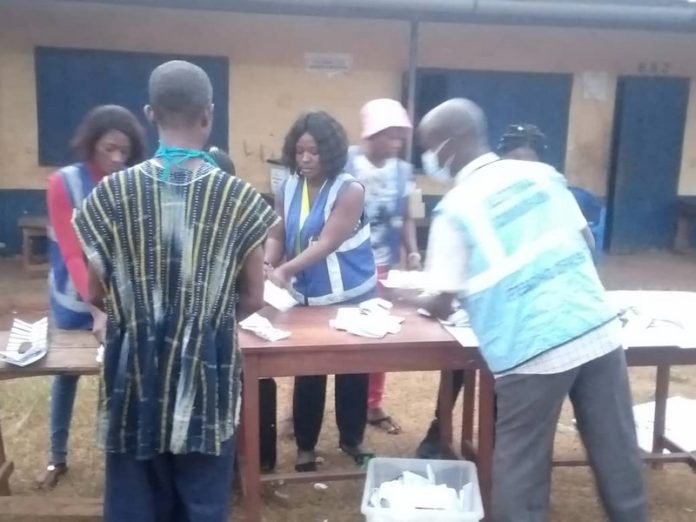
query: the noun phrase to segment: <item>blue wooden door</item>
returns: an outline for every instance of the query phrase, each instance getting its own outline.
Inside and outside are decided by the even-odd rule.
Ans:
[[[144,121],[143,108],[147,101],[147,86],[150,73],[156,66],[173,59],[187,60],[202,67],[210,77],[214,93],[214,119],[210,142],[223,148],[228,148],[228,133],[229,63],[227,58],[206,56],[188,56],[147,53],[38,47],[35,51],[37,101],[39,161],[41,165],[58,166],[70,163],[75,159],[69,145],[76,128],[87,111],[100,104],[119,104],[131,110],[141,121],[146,128],[150,148],[153,152],[157,144],[156,129]]]
[[[678,207],[677,192],[684,132],[685,118],[689,94],[689,80],[684,78],[646,77],[624,77],[619,79],[616,104],[612,158],[609,178],[608,217],[608,238],[609,250],[614,253],[631,253],[654,249],[664,249],[672,247],[676,230]]]
[[[417,91],[416,116],[417,120],[435,106],[450,98],[461,97],[473,100],[485,111],[489,126],[489,137],[492,147],[496,146],[507,125],[514,123],[529,123],[537,125],[548,137],[549,147],[544,160],[563,171],[565,158],[570,98],[572,85],[572,75],[565,74],[429,69],[421,69],[418,74],[416,87]],[[419,165],[421,149],[416,141],[414,164]]]
[[[564,167],[566,148],[570,99],[572,84],[572,75],[567,74],[506,72],[492,71],[461,71],[452,75],[448,84],[447,98],[461,97],[468,98],[477,103],[486,112],[490,143],[495,146],[508,125],[515,123],[527,123],[537,125],[548,137],[548,149],[543,160],[562,171]]]

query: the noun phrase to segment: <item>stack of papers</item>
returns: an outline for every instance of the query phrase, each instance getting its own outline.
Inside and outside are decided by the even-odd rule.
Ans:
[[[268,319],[256,313],[239,322],[239,326],[243,329],[249,331],[261,338],[272,342],[287,338],[290,336],[290,332],[275,328]]]
[[[356,335],[369,338],[375,338],[379,339],[384,337],[388,334],[396,334],[400,332],[404,318],[391,315],[392,303],[383,299],[373,299],[362,303],[356,308],[339,308],[335,318],[329,322],[330,326],[338,330],[343,330]]]
[[[29,365],[41,359],[46,355],[48,347],[47,339],[48,329],[48,322],[46,317],[34,323],[28,323],[15,318],[10,332],[8,342],[5,350],[0,352],[0,361],[22,367]]]
[[[385,288],[407,290],[422,290],[427,288],[427,280],[426,273],[421,271],[410,271],[390,270],[386,279],[379,281]]]
[[[372,492],[369,502],[370,506],[398,510],[444,510],[452,512],[464,511],[463,507],[471,494],[469,490],[474,486],[470,483],[465,484],[459,492],[444,484],[436,484],[431,466],[427,467],[428,474],[427,478],[407,470],[395,480],[384,482]]]
[[[264,302],[265,302],[274,308],[282,312],[288,311],[293,307],[298,304],[294,297],[285,289],[279,287],[267,279],[264,286]]]
[[[625,347],[638,347],[673,346],[683,348],[696,348],[696,324],[693,320],[693,312],[696,308],[696,293],[690,292],[666,291],[613,291],[608,293],[609,300],[619,314],[623,327],[623,341]]]

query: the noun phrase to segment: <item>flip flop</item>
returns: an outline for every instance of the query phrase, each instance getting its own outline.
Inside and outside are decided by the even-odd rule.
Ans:
[[[35,488],[41,490],[46,490],[53,489],[59,481],[60,477],[66,474],[68,470],[67,464],[63,463],[59,464],[49,464],[44,472],[36,478]]]
[[[340,444],[339,449],[349,456],[352,457],[356,464],[361,467],[366,467],[369,460],[375,457],[374,453],[362,451],[360,447],[353,447]]]
[[[391,435],[397,435],[401,433],[402,429],[399,425],[395,423],[391,416],[388,415],[381,418],[372,420],[367,420],[368,424],[381,430]]]

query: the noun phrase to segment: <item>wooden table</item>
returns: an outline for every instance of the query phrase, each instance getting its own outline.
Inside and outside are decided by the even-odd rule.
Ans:
[[[29,366],[22,368],[0,362],[0,381],[19,378],[65,374],[78,375],[90,375],[99,373],[99,366],[96,361],[97,343],[90,332],[72,331],[58,331],[50,332],[49,339],[50,349],[44,358]],[[14,465],[5,452],[2,436],[2,430],[0,425],[0,514],[7,514],[12,516],[49,514],[92,513],[97,509],[96,514],[100,512],[98,508],[93,507],[94,499],[85,501],[92,506],[88,511],[82,504],[82,499],[65,499],[37,497],[10,497],[11,493],[9,479],[14,469]],[[8,332],[0,332],[0,347],[4,348],[7,342]]]
[[[263,314],[270,318],[275,326],[293,332],[290,338],[272,344],[240,329],[239,338],[243,356],[244,379],[243,404],[243,448],[240,453],[243,488],[245,496],[246,521],[257,522],[261,521],[261,481],[326,481],[360,477],[365,471],[324,473],[320,472],[261,475],[259,448],[259,378],[273,377],[357,373],[415,371],[441,371],[444,383],[440,390],[440,397],[443,405],[452,404],[452,370],[462,369],[466,371],[465,386],[474,384],[478,372],[480,389],[478,443],[476,458],[484,503],[488,508],[490,497],[493,441],[493,379],[475,348],[462,348],[437,322],[421,317],[412,309],[395,309],[394,314],[406,317],[401,333],[378,340],[359,337],[332,329],[328,323],[336,314],[335,307],[297,307],[284,314],[266,309]],[[462,447],[463,453],[471,453],[469,443],[473,438],[473,403],[475,395],[473,389],[468,389],[464,400]],[[451,407],[443,406],[441,424],[443,443],[451,443]]]
[[[687,452],[665,436],[667,404],[669,393],[670,371],[672,366],[696,365],[696,347],[690,348],[682,348],[671,346],[652,346],[650,347],[631,347],[626,350],[627,363],[629,367],[656,367],[655,396],[655,404],[652,452],[643,454],[643,460],[658,467],[665,463],[683,463],[688,465],[696,472],[696,454],[692,452]],[[584,459],[573,459],[571,460],[554,460],[554,466],[584,466],[589,463]],[[662,453],[666,449],[669,453]]]

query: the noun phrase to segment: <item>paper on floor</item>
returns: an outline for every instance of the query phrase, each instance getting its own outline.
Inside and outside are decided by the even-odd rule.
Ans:
[[[279,311],[284,312],[292,308],[298,304],[294,297],[285,289],[279,287],[267,279],[264,285],[264,301],[271,306]]]
[[[696,400],[677,396],[667,399],[667,410],[665,426],[665,436],[677,445],[689,452],[696,451]],[[655,401],[636,405],[633,409],[639,447],[648,452],[652,451],[654,419]]]
[[[268,319],[256,313],[239,322],[239,326],[243,329],[249,331],[261,338],[273,342],[290,337],[290,332],[275,328]]]
[[[0,352],[0,361],[22,367],[33,363],[41,359],[46,355],[48,348],[47,335],[48,337],[48,322],[46,317],[34,323],[27,323],[18,319],[14,319],[10,332],[7,345],[5,350]]]

